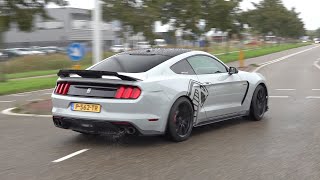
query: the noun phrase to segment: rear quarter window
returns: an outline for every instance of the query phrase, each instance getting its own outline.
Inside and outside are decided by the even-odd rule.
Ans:
[[[192,75],[196,74],[195,73],[190,64],[185,60],[181,60],[170,67],[172,71],[173,71],[178,74]]]

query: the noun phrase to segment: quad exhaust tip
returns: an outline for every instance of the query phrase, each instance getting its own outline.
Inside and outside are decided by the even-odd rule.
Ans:
[[[120,127],[119,129],[119,133],[122,133],[131,135],[136,133],[136,129],[132,127]]]
[[[127,134],[131,134],[130,135],[135,133],[136,132],[135,128],[131,127],[128,127],[127,130]]]

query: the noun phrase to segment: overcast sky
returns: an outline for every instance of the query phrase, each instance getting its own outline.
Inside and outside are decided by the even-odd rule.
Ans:
[[[301,13],[300,17],[302,18],[305,23],[308,30],[312,30],[316,29],[320,27],[320,0],[282,0],[286,7],[290,9],[293,7],[295,7],[297,11]],[[80,8],[92,9],[94,5],[94,3],[93,5],[94,0],[68,0],[70,5],[70,6]],[[251,2],[258,2],[261,0],[243,0],[241,7],[243,9],[248,9],[253,8],[251,4]]]

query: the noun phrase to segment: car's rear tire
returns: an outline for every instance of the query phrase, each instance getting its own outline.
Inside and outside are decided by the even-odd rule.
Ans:
[[[258,85],[254,92],[252,99],[250,108],[250,112],[249,117],[251,120],[258,121],[262,119],[267,109],[267,91],[265,87],[261,85]]]
[[[193,120],[194,116],[193,107],[191,103],[188,98],[184,97],[181,97],[175,102],[171,108],[168,119],[167,128],[166,134],[172,141],[179,142],[187,140],[190,136],[192,131],[193,125]]]

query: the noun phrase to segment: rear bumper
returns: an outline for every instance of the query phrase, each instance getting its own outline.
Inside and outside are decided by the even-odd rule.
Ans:
[[[127,122],[137,129],[138,132],[143,135],[155,135],[164,134],[166,129],[166,125],[168,114],[170,110],[171,106],[169,99],[161,92],[150,92],[144,91],[138,100],[126,100],[94,98],[79,97],[67,96],[63,96],[55,94],[52,95],[52,99],[53,107],[52,112],[54,117],[62,117],[63,121],[71,121],[80,124],[78,120],[84,120],[89,122],[89,124],[95,124],[95,122],[103,122],[103,125],[114,122]],[[72,103],[76,103],[74,102],[80,103],[97,104],[101,105],[101,112],[97,113],[73,111],[71,107]],[[73,127],[68,127],[68,129],[77,130]],[[80,128],[77,125],[76,128]]]
[[[92,134],[107,135],[116,135],[120,133],[138,135],[158,135],[163,134],[162,132],[151,130],[143,130],[139,128],[135,125],[129,122],[109,121],[98,120],[84,119],[73,118],[67,117],[57,116],[53,116],[53,122],[56,127],[60,128],[73,130],[79,132]]]

